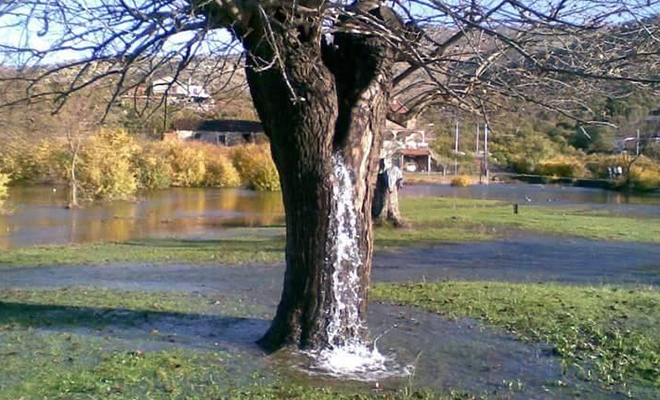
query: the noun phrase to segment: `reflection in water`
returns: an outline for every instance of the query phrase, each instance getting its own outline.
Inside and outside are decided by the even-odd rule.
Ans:
[[[79,210],[67,210],[66,191],[43,187],[11,188],[9,197],[4,207],[10,211],[10,215],[0,216],[0,249],[45,244],[81,243],[100,241],[124,241],[134,239],[172,237],[201,238],[215,238],[229,227],[257,227],[283,223],[283,209],[280,193],[267,193],[236,189],[174,189],[145,193],[133,202],[92,203]],[[619,192],[549,185],[502,185],[461,188],[439,185],[405,186],[401,192],[402,196],[436,196],[460,198],[494,199],[542,206],[583,205],[589,209],[617,215],[653,217],[660,217],[660,196],[627,196]]]
[[[102,241],[123,241],[142,238],[165,237],[212,237],[228,227],[244,226],[253,227],[280,224],[284,221],[280,193],[260,193],[239,189],[175,189],[146,193],[133,202],[111,202],[90,204],[83,208],[74,210],[66,209],[66,195],[63,191],[40,187],[12,188],[7,206],[11,214],[0,217],[0,249],[45,244],[80,243]]]

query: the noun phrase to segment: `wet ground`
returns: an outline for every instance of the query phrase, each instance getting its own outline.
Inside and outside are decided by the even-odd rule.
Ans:
[[[160,266],[137,265],[0,269],[0,288],[61,288],[81,286],[144,291],[182,291],[201,294],[208,301],[218,298],[222,304],[228,299],[241,304],[241,309],[250,311],[241,316],[221,310],[205,315],[156,314],[134,326],[117,327],[126,316],[119,313],[115,322],[100,330],[71,327],[67,329],[99,338],[112,338],[104,347],[123,347],[150,350],[174,346],[227,351],[241,356],[240,365],[250,365],[264,356],[253,343],[268,327],[278,301],[282,283],[283,266],[204,266],[182,265]],[[416,365],[414,387],[463,390],[478,394],[488,393],[512,399],[571,399],[577,391],[582,398],[621,398],[618,393],[602,393],[587,384],[563,375],[558,359],[552,356],[547,347],[522,343],[509,334],[484,328],[471,320],[447,321],[438,316],[406,308],[373,304],[370,310],[369,321],[371,331],[384,353],[393,354],[404,363]],[[660,285],[660,247],[648,244],[591,241],[583,239],[515,235],[499,241],[449,245],[376,254],[374,262],[374,281],[426,281],[449,279],[512,281],[554,281],[585,284],[610,283]],[[411,385],[407,379],[396,379],[382,384],[397,387]],[[570,385],[562,387],[557,382],[569,379]],[[268,368],[257,361],[257,368]],[[298,374],[294,379],[306,379]]]
[[[413,248],[397,251],[375,253],[372,279],[376,281],[435,281],[448,279],[529,282],[550,281],[581,284],[629,284],[660,285],[660,246],[653,244],[591,240],[575,238],[550,237],[518,234],[501,240],[459,244],[447,244],[435,247]],[[263,296],[262,301],[277,299],[281,286],[283,266],[220,267],[187,265],[150,266],[146,265],[104,265],[91,267],[67,266],[32,268],[0,269],[0,288],[23,287],[54,288],[91,285],[126,290],[168,290],[199,291],[212,290],[230,294]]]
[[[586,239],[539,236],[519,233],[503,240],[458,244],[450,244],[424,249],[407,249],[395,252],[377,254],[375,258],[374,279],[383,281],[460,280],[488,280],[522,282],[556,282],[580,284],[629,284],[660,285],[660,246],[653,244],[607,241],[595,241]]]

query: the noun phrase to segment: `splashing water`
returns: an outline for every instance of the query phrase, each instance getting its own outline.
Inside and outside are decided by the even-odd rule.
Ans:
[[[327,244],[334,256],[332,282],[332,295],[334,302],[331,308],[327,330],[329,347],[318,351],[305,353],[312,359],[311,372],[329,375],[338,378],[369,381],[410,374],[412,367],[402,367],[394,362],[393,358],[380,353],[375,344],[371,345],[360,339],[366,328],[359,312],[365,299],[360,296],[360,279],[359,270],[364,267],[361,260],[359,246],[359,232],[357,224],[357,215],[354,202],[354,184],[352,176],[341,155],[337,154],[333,156],[334,165],[333,174],[334,179],[333,200],[335,205],[330,216],[330,228],[335,234]]]

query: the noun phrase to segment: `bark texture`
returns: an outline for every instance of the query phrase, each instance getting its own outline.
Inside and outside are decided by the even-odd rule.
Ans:
[[[286,269],[281,300],[270,329],[259,343],[267,349],[275,350],[288,345],[309,350],[341,345],[341,341],[366,338],[366,324],[342,324],[332,342],[327,332],[337,303],[333,279],[338,264],[336,236],[343,227],[330,218],[339,212],[336,192],[339,182],[335,173],[338,159],[343,161],[351,178],[352,199],[354,204],[357,256],[341,265],[358,275],[357,301],[351,306],[363,323],[366,311],[373,247],[371,213],[372,191],[381,139],[381,129],[384,125],[389,102],[392,56],[389,45],[377,36],[351,33],[336,33],[329,43],[321,35],[322,16],[304,12],[298,15],[294,8],[284,7],[278,9],[260,10],[262,15],[252,15],[248,23],[238,24],[234,29],[248,52],[247,79],[255,105],[265,130],[270,139],[272,155],[279,172],[286,215]],[[379,7],[369,6],[370,18],[378,16]],[[347,311],[341,311],[340,319],[347,318]]]

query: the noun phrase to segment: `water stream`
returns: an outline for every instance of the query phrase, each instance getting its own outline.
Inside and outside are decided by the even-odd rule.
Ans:
[[[333,206],[330,218],[330,231],[336,233],[328,242],[328,250],[332,255],[332,293],[333,303],[329,312],[329,322],[327,328],[329,347],[321,350],[307,353],[311,360],[310,371],[338,378],[368,381],[375,381],[394,376],[399,376],[411,373],[410,368],[397,365],[393,357],[382,355],[374,343],[369,343],[361,338],[367,329],[364,319],[360,312],[365,300],[361,295],[360,287],[361,283],[360,270],[364,267],[360,253],[360,241],[357,214],[354,199],[354,180],[341,155],[336,155],[332,158],[334,163],[333,178]]]

